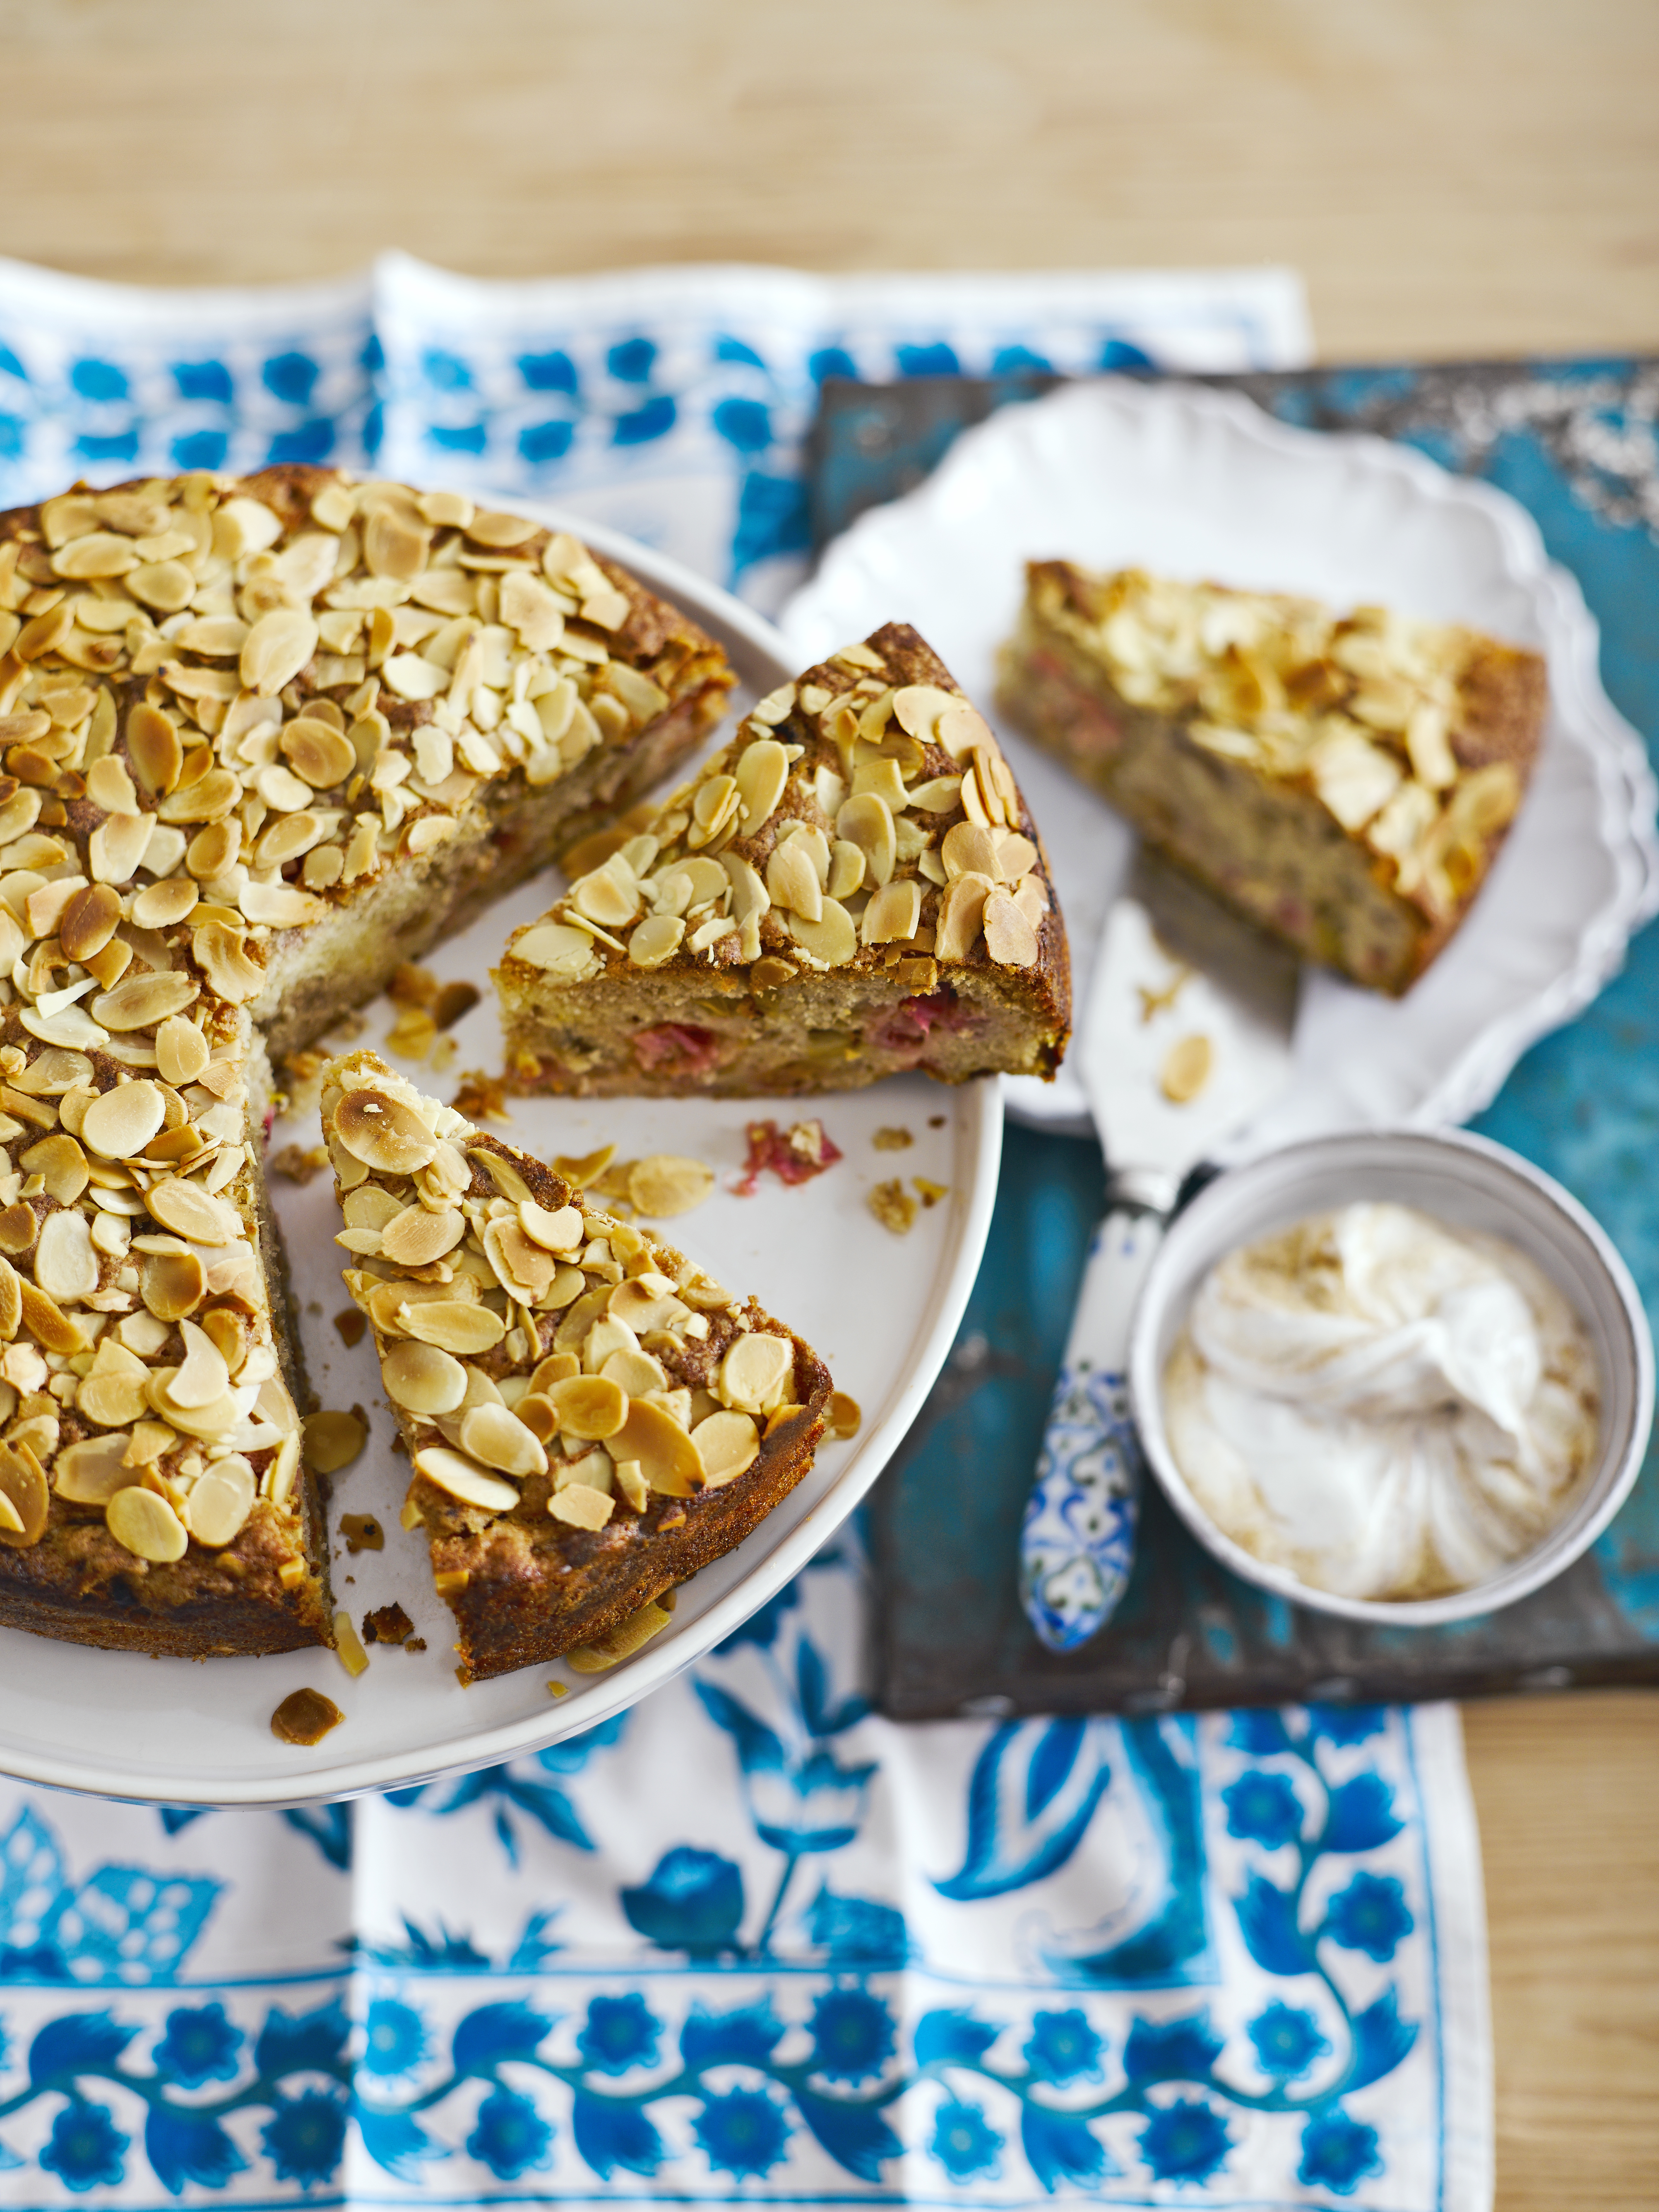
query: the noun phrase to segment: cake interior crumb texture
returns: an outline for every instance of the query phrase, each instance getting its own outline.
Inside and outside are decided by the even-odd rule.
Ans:
[[[188,1656],[285,1650],[332,1638],[322,1497],[302,1454],[303,1377],[260,1161],[275,1096],[269,1057],[293,1053],[383,987],[392,970],[668,772],[716,721],[733,678],[718,647],[684,617],[573,538],[463,498],[298,467],[240,480],[203,473],[70,493],[0,517],[0,1624],[101,1645]]]
[[[527,1091],[775,1096],[847,1089],[915,1069],[948,1083],[1000,1072],[1053,1078],[1070,1031],[1070,981],[1066,938],[1039,833],[990,729],[915,629],[894,623],[809,671],[756,706],[732,743],[658,809],[574,855],[581,872],[545,917],[514,935],[497,976],[511,1080]]]
[[[1000,658],[999,703],[1014,723],[1097,790],[1152,843],[1257,923],[1357,982],[1398,995],[1421,975],[1452,938],[1478,895],[1525,794],[1543,736],[1548,692],[1541,656],[1467,629],[1366,606],[1341,616],[1310,599],[1155,579],[1134,569],[1096,575],[1060,560],[1031,563],[1021,622]]]
[[[369,1051],[332,1062],[323,1076],[322,1117],[343,1215],[348,1288],[368,1319],[412,1471],[403,1524],[427,1534],[435,1584],[453,1612],[463,1680],[483,1679],[567,1654],[602,1665],[606,1639],[666,1625],[656,1600],[742,1540],[810,1469],[832,1388],[823,1361],[788,1328],[654,1237],[592,1206],[550,1168],[424,1095]]]

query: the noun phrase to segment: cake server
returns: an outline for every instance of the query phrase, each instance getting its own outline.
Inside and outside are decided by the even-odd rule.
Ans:
[[[1020,1536],[1020,1600],[1039,1639],[1052,1650],[1069,1651],[1085,1643],[1111,1618],[1130,1574],[1144,1468],[1130,1414],[1125,1369],[1131,1319],[1142,1280],[1187,1176],[1288,1085],[1299,968],[1294,953],[1242,920],[1142,846],[1108,921],[1075,1058],[1108,1165],[1108,1212],[1095,1230]]]

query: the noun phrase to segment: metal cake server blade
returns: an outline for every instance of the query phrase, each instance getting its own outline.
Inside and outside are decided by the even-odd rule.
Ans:
[[[1144,1467],[1130,1413],[1125,1370],[1130,1323],[1140,1286],[1188,1175],[1276,1097],[1290,1083],[1300,967],[1296,956],[1141,847],[1123,892],[1110,910],[1078,1048],[1079,1070],[1107,1160],[1109,1207],[1093,1237],[1021,1534],[1020,1600],[1041,1642],[1056,1652],[1079,1649],[1112,1617],[1131,1570]]]

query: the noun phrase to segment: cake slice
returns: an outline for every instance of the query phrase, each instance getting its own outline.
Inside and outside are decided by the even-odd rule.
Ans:
[[[999,704],[1029,736],[1098,790],[1147,840],[1256,922],[1359,983],[1397,994],[1407,989],[1451,939],[1480,890],[1522,799],[1540,746],[1548,702],[1542,657],[1460,627],[1416,621],[1369,606],[1342,617],[1314,600],[1152,578],[1133,568],[1098,575],[1062,561],[1030,563],[1022,618],[1000,659]]]
[[[498,973],[509,1081],[531,1092],[777,1095],[854,1088],[908,1069],[954,1083],[994,1072],[1053,1077],[1070,1030],[1066,940],[1037,831],[991,731],[914,629],[893,623],[816,666],[755,707],[733,742],[654,812],[569,855],[576,879],[542,920],[514,935]]]
[[[290,1052],[380,987],[392,969],[669,769],[716,719],[732,677],[718,648],[674,611],[572,540],[459,498],[290,467],[244,480],[200,474],[66,495],[0,517],[0,1623],[84,1643],[175,1656],[256,1653],[328,1642],[332,1635],[321,1500],[304,1460],[296,1401],[304,1397],[259,1158],[274,1100],[265,1046]]]
[[[455,1615],[462,1680],[482,1680],[653,1626],[652,1602],[742,1540],[811,1467],[832,1385],[823,1363],[788,1329],[648,1234],[594,1209],[549,1168],[422,1095],[368,1051],[332,1061],[323,1076],[322,1119],[347,1226],[337,1239],[355,1257],[344,1281],[372,1327],[384,1384],[413,1468],[404,1522],[427,1531],[435,1583]]]

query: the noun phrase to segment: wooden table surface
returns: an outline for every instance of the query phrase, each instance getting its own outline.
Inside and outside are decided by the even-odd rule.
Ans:
[[[762,260],[823,270],[1292,263],[1306,275],[1322,356],[1352,360],[1659,348],[1659,9],[1640,0],[1381,0],[1335,9],[1318,0],[839,0],[832,10],[758,0],[471,1],[0,0],[6,123],[0,133],[0,252],[76,271],[146,283],[240,283],[343,273],[390,244],[476,275],[551,273],[691,258]],[[1650,2212],[1659,2203],[1659,1697],[1612,1693],[1471,1707],[1465,1723],[1486,1863],[1495,2028],[1499,2212]]]

